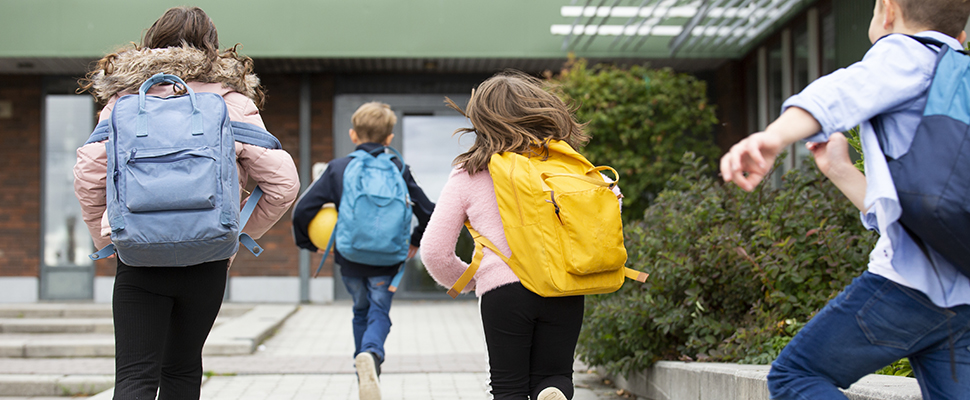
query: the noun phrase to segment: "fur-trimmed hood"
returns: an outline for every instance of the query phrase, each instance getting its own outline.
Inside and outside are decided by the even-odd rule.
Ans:
[[[163,49],[133,49],[121,51],[106,57],[102,69],[89,74],[91,85],[90,92],[102,103],[106,102],[113,96],[120,93],[137,93],[140,85],[153,75],[159,73],[173,74],[187,81],[210,83],[219,83],[254,100],[257,96],[257,89],[260,85],[259,78],[254,73],[244,74],[245,66],[242,61],[230,56],[216,58],[208,72],[206,66],[210,64],[203,51],[190,47],[172,47]]]

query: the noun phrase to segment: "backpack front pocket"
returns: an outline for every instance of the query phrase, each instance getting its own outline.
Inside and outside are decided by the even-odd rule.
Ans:
[[[562,225],[559,233],[565,269],[570,273],[578,275],[585,275],[618,270],[624,267],[626,254],[623,242],[622,223],[619,218],[607,218],[611,213],[618,214],[618,203],[615,195],[608,187],[599,187],[589,190],[559,194],[554,197],[559,211],[558,215]]]
[[[131,155],[126,164],[125,183],[125,204],[131,212],[149,212],[154,211],[208,209],[214,208],[219,179],[219,164],[211,149],[203,147],[196,149],[160,149],[132,151]]]

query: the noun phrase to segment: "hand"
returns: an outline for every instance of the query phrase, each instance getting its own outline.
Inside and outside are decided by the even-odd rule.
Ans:
[[[818,143],[806,143],[806,147],[813,154],[817,166],[824,175],[831,178],[830,174],[835,169],[849,166],[854,167],[849,156],[849,145],[844,135],[840,132],[836,132],[831,135],[828,142]]]
[[[771,168],[776,158],[785,145],[778,136],[764,132],[758,132],[744,139],[732,147],[729,152],[722,157],[720,165],[720,172],[725,182],[733,182],[743,189],[750,192],[762,181]]]
[[[412,245],[410,245],[409,250],[407,256],[408,259],[413,258],[416,254],[419,248],[419,247]]]

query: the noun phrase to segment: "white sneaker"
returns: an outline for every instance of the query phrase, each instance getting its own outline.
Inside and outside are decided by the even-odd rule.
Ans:
[[[369,352],[362,352],[355,357],[355,364],[359,385],[359,400],[381,400],[381,395],[377,372],[377,365],[375,356]]]
[[[557,388],[553,387],[547,387],[541,391],[538,395],[536,400],[567,400],[566,396]]]

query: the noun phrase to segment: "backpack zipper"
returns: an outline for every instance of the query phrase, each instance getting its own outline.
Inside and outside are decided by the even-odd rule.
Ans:
[[[546,200],[554,206],[554,210],[557,218],[561,224],[561,225],[565,225],[561,217],[560,212],[561,211],[560,207],[556,201],[555,200],[555,193],[554,191],[550,191],[551,195],[550,194],[551,200]]]

